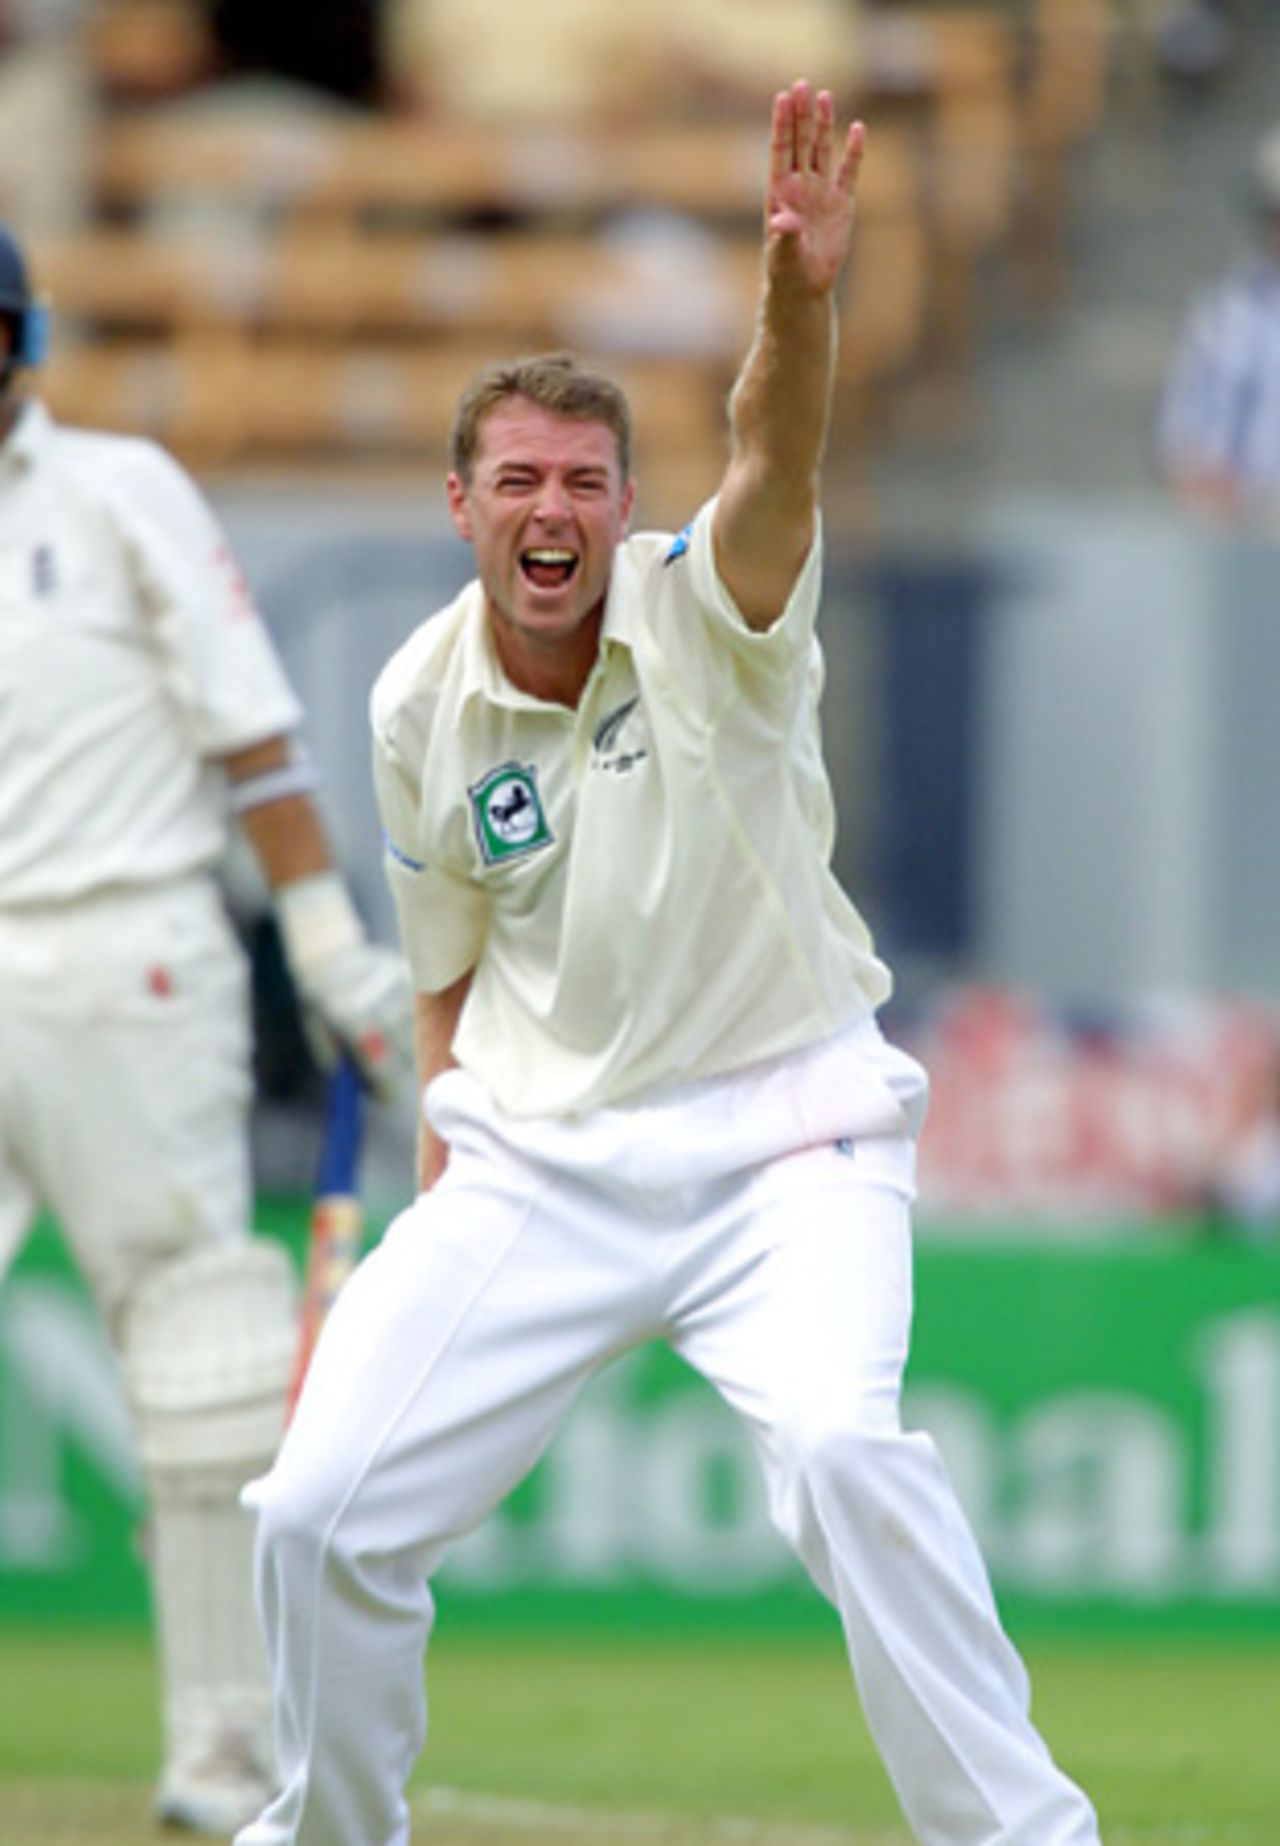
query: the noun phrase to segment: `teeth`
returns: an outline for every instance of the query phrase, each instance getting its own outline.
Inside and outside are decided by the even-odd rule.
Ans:
[[[534,548],[526,551],[524,555],[530,562],[542,564],[555,565],[572,564],[575,560],[575,553],[570,550],[553,548]]]

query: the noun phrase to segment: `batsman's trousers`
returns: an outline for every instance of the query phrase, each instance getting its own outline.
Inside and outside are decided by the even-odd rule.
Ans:
[[[172,1259],[208,1243],[248,1235],[252,1223],[248,1120],[252,1091],[248,969],[212,879],[194,878],[134,892],[119,891],[23,913],[0,913],[0,1277],[12,1261],[41,1205],[54,1212],[112,1333],[137,1284]]]
[[[245,1494],[259,1515],[257,1592],[275,1678],[282,1791],[237,1846],[408,1846],[407,1779],[427,1732],[422,1666],[434,1608],[427,1582],[454,1541],[474,1529],[538,1460],[582,1385],[609,1359],[648,1339],[664,1339],[710,1382],[744,1421],[761,1459],[773,1519],[839,1613],[868,1722],[911,1825],[926,1846],[1097,1846],[1090,1803],[1055,1766],[1029,1718],[1026,1675],[999,1622],[981,1559],[929,1437],[902,1431],[898,1406],[912,1307],[909,1207],[914,1193],[914,1123],[923,1107],[924,1074],[865,1021],[811,1051],[568,1120],[535,1122],[501,1115],[469,1076],[452,1070],[430,1085],[427,1110],[452,1151],[444,1178],[398,1218],[343,1291],[323,1334],[300,1406],[273,1470]]]

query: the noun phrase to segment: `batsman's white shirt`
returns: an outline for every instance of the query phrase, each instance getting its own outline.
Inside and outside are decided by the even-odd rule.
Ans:
[[[162,450],[144,440],[57,427],[39,404],[29,404],[0,451],[0,911],[50,905],[108,889],[138,889],[205,871],[218,860],[226,844],[225,785],[209,760],[297,727],[302,715],[219,526],[187,476]]]
[[[672,1082],[730,1071],[824,1039],[875,1010],[891,989],[865,924],[830,872],[834,809],[820,753],[818,702],[823,671],[814,632],[820,589],[820,540],[816,539],[783,615],[766,634],[749,630],[714,569],[710,503],[679,538],[647,532],[625,540],[616,553],[597,662],[576,710],[540,701],[511,686],[498,664],[478,583],[415,632],[380,675],[372,700],[375,775],[404,942],[418,987],[435,992],[475,968],[454,1048],[459,1061],[511,1115],[570,1114]]]
[[[140,1279],[169,1257],[201,1240],[244,1235],[250,1219],[246,1115],[250,1095],[248,974],[211,872],[226,838],[224,777],[211,758],[296,726],[301,713],[215,521],[189,479],[160,449],[136,439],[56,428],[39,405],[29,405],[0,449],[0,1150],[0,1277],[42,1203],[55,1212],[110,1325]]]

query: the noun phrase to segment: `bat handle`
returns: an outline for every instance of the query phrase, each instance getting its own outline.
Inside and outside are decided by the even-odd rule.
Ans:
[[[344,1055],[331,1074],[327,1090],[323,1141],[315,1191],[318,1197],[342,1195],[354,1192],[362,1126],[363,1104],[363,1083],[355,1060]]]
[[[361,1239],[361,1217],[357,1194],[357,1173],[363,1122],[363,1087],[357,1064],[349,1057],[342,1058],[329,1079],[322,1146],[314,1198],[300,1318],[299,1343],[287,1399],[286,1417],[291,1418],[320,1330],[335,1297],[359,1259]]]

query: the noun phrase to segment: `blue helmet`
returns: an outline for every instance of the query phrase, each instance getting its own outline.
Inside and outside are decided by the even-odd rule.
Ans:
[[[22,251],[9,229],[0,224],[0,314],[14,329],[13,349],[5,373],[20,367],[37,367],[42,364],[47,352],[48,318],[46,306],[33,296]]]

